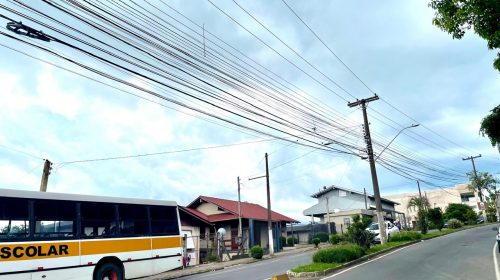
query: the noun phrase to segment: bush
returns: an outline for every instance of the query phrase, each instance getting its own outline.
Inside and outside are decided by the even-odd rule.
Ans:
[[[321,242],[328,242],[329,238],[328,234],[325,232],[319,232],[315,234],[313,238],[319,238]]]
[[[375,235],[365,229],[371,223],[371,219],[364,217],[363,219],[358,215],[352,215],[353,222],[348,230],[348,235],[351,242],[356,244],[360,246],[365,250],[369,248],[373,242]]]
[[[448,205],[444,214],[444,217],[448,219],[457,219],[461,221],[462,223],[466,222],[471,218],[472,214],[475,214],[473,210],[469,205],[453,203]]]
[[[448,220],[448,228],[452,229],[456,229],[462,227],[463,225],[463,224],[460,220],[456,219],[453,218],[453,219]]]
[[[345,245],[341,245],[333,247],[320,250],[313,255],[313,262],[324,263],[341,263],[357,259],[364,255],[364,251],[362,247],[358,245],[354,244],[349,244]]]
[[[402,231],[398,233],[390,236],[389,240],[390,242],[409,241],[420,240],[422,236],[420,233],[411,231]]]
[[[313,238],[312,241],[312,243],[316,246],[314,247],[318,247],[318,246],[321,241],[320,239],[316,237],[317,238]]]
[[[343,240],[342,236],[340,236],[336,234],[331,234],[329,240],[331,244],[339,244],[342,240],[343,242]]]
[[[287,239],[287,245],[290,246],[294,246],[294,244],[298,244],[298,238],[294,236],[289,236]]]
[[[256,259],[261,259],[263,255],[263,249],[258,245],[254,246],[253,246],[250,251],[251,252],[251,256]]]
[[[430,228],[434,228],[439,230],[440,232],[444,225],[443,214],[440,208],[436,207],[437,208],[428,209],[427,213],[427,217],[430,223]]]
[[[286,237],[282,236],[280,236],[280,246],[282,249],[285,245],[286,247],[287,242],[286,244]]]
[[[205,262],[214,262],[218,261],[218,258],[216,252],[214,250],[210,250],[208,254],[207,254],[205,258]]]

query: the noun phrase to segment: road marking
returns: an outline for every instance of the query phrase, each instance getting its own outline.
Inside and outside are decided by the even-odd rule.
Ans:
[[[498,266],[497,253],[496,254],[498,243],[499,242],[495,242],[495,245],[493,247],[493,255],[495,270],[496,279],[499,280],[500,280],[500,274]]]
[[[353,269],[369,263],[375,261],[379,259],[397,252],[404,249],[411,247],[420,243],[421,242],[400,248],[391,252],[378,257],[368,261],[362,263],[346,269],[339,272],[330,276],[321,279],[319,280],[329,279],[336,276]],[[500,280],[500,279],[497,278],[497,280]]]

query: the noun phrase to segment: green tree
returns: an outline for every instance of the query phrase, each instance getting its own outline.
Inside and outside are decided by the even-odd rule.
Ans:
[[[487,221],[492,222],[496,221],[496,203],[497,198],[496,193],[496,187],[498,182],[490,173],[486,172],[478,172],[476,177],[473,171],[467,174],[471,183],[470,182],[469,188],[471,191],[478,192],[482,190],[481,194],[485,192],[489,194],[485,196],[486,212],[486,217]]]
[[[417,226],[421,231],[423,234],[427,233],[428,227],[428,225],[426,219],[426,209],[430,207],[430,205],[428,201],[425,197],[412,197],[409,201],[407,207],[409,209],[417,210]]]
[[[432,23],[444,31],[450,33],[454,39],[461,39],[467,30],[473,28],[474,32],[487,41],[488,48],[492,50],[500,48],[500,23],[499,19],[500,11],[500,5],[498,0],[431,0],[429,6],[435,10],[435,17]],[[493,63],[494,68],[500,72],[500,51]]]
[[[353,221],[348,230],[347,234],[352,243],[354,243],[360,246],[365,250],[367,250],[373,242],[375,235],[365,229],[373,222],[370,218],[365,217],[361,218],[360,215],[353,215],[352,217]]]
[[[469,222],[473,218],[475,222],[475,213],[473,210],[470,206],[464,204],[452,203],[453,204],[449,204],[445,211],[444,216],[448,219],[452,219],[452,218],[460,220],[462,222]]]
[[[443,227],[444,226],[443,215],[442,211],[440,208],[436,207],[437,208],[428,209],[427,213],[427,217],[430,223],[433,223],[431,224],[440,231]]]
[[[497,106],[491,110],[491,114],[485,117],[481,122],[480,132],[483,136],[487,135],[491,142],[492,146],[497,146],[499,153],[500,151],[500,105]]]

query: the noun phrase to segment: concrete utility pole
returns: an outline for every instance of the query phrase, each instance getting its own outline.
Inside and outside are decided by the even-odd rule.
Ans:
[[[367,198],[366,190],[364,187],[364,197],[365,205],[365,209],[368,209]]]
[[[329,236],[331,234],[330,223],[330,217],[329,204],[329,200],[328,196],[325,196],[326,200],[327,216],[327,231]]]
[[[268,162],[268,155],[269,154],[265,153],[266,173],[266,175],[252,178],[249,178],[249,180],[252,180],[266,177],[267,194],[267,198],[268,218],[268,240],[269,240],[268,244],[270,255],[274,255],[274,245],[272,225],[271,210],[270,190],[270,186]]]
[[[40,192],[46,192],[47,188],[48,180],[52,166],[51,168],[52,164],[48,159],[45,159],[45,161],[42,175],[40,187]]]
[[[238,191],[238,218],[239,222],[238,227],[238,244],[240,248],[242,244],[242,225],[241,210],[240,191],[240,178],[238,175],[237,179]]]
[[[477,158],[481,157],[481,154],[477,155],[479,156],[472,156],[465,158],[461,159],[464,160],[471,160],[473,168],[474,175],[477,181],[477,171],[476,171],[474,159]],[[481,188],[482,187],[478,186],[478,192],[480,200],[481,203],[483,201]]]
[[[367,146],[368,157],[369,161],[372,180],[373,186],[374,195],[376,206],[376,212],[379,228],[381,244],[387,244],[387,239],[382,209],[381,200],[376,170],[371,139],[368,120],[366,109],[366,103],[380,99],[376,94],[375,96],[365,99],[358,100],[354,102],[349,102],[348,105],[349,107],[353,107],[361,105],[363,112],[364,123],[365,131],[365,138]]]
[[[464,160],[471,160],[473,168],[474,176],[477,182],[478,175],[477,177],[477,171],[476,171],[474,159],[477,158],[481,157],[481,154],[480,154],[476,156],[472,156],[465,158],[461,159]],[[481,202],[483,202],[483,199],[481,186],[478,185],[478,193],[480,201]],[[480,210],[478,204],[478,211],[483,217],[486,221],[486,217],[484,214],[483,210]]]
[[[268,164],[268,155],[266,152],[265,156],[266,170],[266,175],[267,195],[268,216],[268,231],[269,245],[269,249],[270,255],[274,255],[274,244],[272,227],[271,208],[270,187],[269,171]]]

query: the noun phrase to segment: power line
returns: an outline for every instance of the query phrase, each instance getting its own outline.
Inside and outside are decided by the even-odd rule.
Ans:
[[[43,158],[27,152],[17,149],[1,144],[0,143],[0,147],[1,147],[8,150],[18,153],[34,158],[44,160]]]
[[[91,162],[102,161],[114,160],[123,159],[143,157],[177,153],[188,152],[203,150],[207,150],[214,149],[223,148],[242,145],[252,144],[271,141],[275,141],[278,139],[267,139],[261,140],[239,143],[211,146],[185,149],[169,151],[149,153],[130,155],[110,157],[79,160],[61,162],[58,164],[65,165],[77,163]]]

